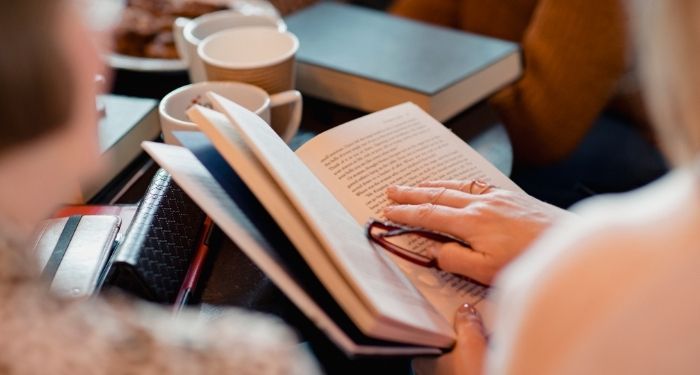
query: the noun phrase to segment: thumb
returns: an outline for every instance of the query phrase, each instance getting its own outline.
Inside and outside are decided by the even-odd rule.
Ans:
[[[454,321],[457,338],[457,344],[454,350],[458,357],[458,361],[461,365],[460,367],[466,370],[464,374],[482,374],[484,357],[486,349],[486,339],[482,320],[480,315],[476,309],[468,304],[465,304],[457,310]]]
[[[486,342],[483,322],[480,314],[471,304],[464,304],[456,311],[454,322],[459,344],[468,344],[470,347],[475,346],[483,352],[483,348]]]
[[[479,313],[471,306],[466,304],[459,308],[455,316],[455,329],[457,336],[456,344],[452,351],[437,358],[424,357],[413,359],[412,366],[415,374],[420,375],[428,374],[433,375],[479,375],[482,373],[486,342],[483,332],[483,326]]]
[[[483,272],[488,269],[485,264],[485,259],[484,255],[469,248],[467,248],[455,242],[451,242],[440,245],[434,247],[430,249],[432,255],[437,261],[439,268],[445,271],[458,274],[469,277],[482,283],[487,284],[491,281],[486,272]]]

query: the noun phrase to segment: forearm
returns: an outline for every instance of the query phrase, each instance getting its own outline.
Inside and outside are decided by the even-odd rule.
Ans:
[[[391,5],[389,11],[394,14],[405,17],[450,27],[458,27],[459,5],[459,0],[396,0]]]
[[[285,16],[289,14],[304,8],[318,2],[318,0],[269,0],[270,3],[279,11],[281,15]]]
[[[555,0],[542,0],[538,6],[527,30],[522,44],[524,59],[524,75],[518,82],[494,96],[491,101],[501,116],[510,136],[516,158],[520,162],[535,164],[551,163],[566,157],[576,147],[607,103],[627,68],[626,15],[620,0],[591,2],[584,0],[559,1]]]

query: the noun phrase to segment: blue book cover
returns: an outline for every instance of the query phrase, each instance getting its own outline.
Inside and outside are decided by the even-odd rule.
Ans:
[[[515,43],[432,25],[394,16],[375,10],[331,2],[321,2],[285,18],[289,31],[296,35],[301,43],[296,58],[301,63],[313,65],[391,85],[431,96],[484,70],[510,56],[519,53],[519,47]]]

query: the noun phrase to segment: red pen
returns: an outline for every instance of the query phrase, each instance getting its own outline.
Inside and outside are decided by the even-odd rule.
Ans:
[[[202,233],[195,255],[191,263],[179,292],[176,298],[173,308],[173,313],[178,313],[188,302],[195,289],[204,264],[209,247],[210,238],[214,225],[212,219],[208,217],[204,221]]]

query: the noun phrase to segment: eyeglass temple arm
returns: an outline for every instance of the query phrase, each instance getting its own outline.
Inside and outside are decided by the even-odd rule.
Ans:
[[[377,220],[371,220],[367,226],[367,235],[370,239],[374,236],[384,238],[397,236],[407,234],[415,234],[442,243],[455,242],[464,247],[471,248],[471,245],[467,242],[461,239],[446,233],[438,232],[433,231],[421,228],[401,226]],[[372,229],[375,227],[386,230],[386,232],[377,234],[376,235],[372,234]]]

